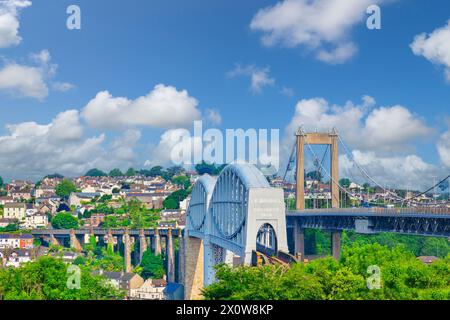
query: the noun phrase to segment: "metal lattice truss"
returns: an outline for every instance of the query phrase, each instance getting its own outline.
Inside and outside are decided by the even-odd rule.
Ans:
[[[358,230],[358,222],[364,222],[367,227],[367,232],[371,233],[390,232],[414,235],[431,236],[450,237],[450,219],[446,216],[433,215],[435,216],[417,215],[403,216],[373,215],[367,216],[347,215],[319,215],[301,216],[289,218],[290,223],[295,218],[299,223],[301,228],[310,228],[326,230]]]

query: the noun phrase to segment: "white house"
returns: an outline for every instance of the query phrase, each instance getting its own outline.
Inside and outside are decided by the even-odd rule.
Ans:
[[[26,216],[26,210],[27,208],[25,203],[6,203],[4,206],[4,212],[3,217],[9,219],[16,219],[20,221],[24,220]]]

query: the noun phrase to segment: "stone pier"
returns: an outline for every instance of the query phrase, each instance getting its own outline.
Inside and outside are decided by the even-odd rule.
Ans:
[[[304,230],[299,225],[298,221],[295,221],[293,232],[294,242],[294,255],[298,257],[300,262],[304,260],[305,252],[305,247]]]
[[[131,241],[130,236],[127,229],[123,235],[124,249],[125,270],[126,273],[128,273],[132,272],[131,255]]]
[[[333,231],[332,233],[331,242],[331,246],[332,254],[333,258],[339,261],[341,256],[341,231]]]
[[[70,231],[70,247],[73,249],[78,252],[81,252],[83,248],[82,247],[80,242],[76,235],[74,230],[72,228]]]
[[[167,243],[166,247],[167,253],[166,258],[167,256],[167,279],[168,283],[176,282],[175,281],[175,269],[174,248],[172,230],[173,229],[169,228],[167,238]]]
[[[161,255],[161,246],[160,237],[158,229],[159,228],[155,228],[154,233],[154,254],[157,255]]]
[[[142,260],[142,258],[145,252],[146,250],[147,252],[147,240],[144,233],[144,229],[141,229],[139,235],[139,264]]]

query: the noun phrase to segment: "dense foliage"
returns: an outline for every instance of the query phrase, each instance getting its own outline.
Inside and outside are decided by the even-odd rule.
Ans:
[[[226,165],[223,165],[217,166],[214,164],[210,164],[204,161],[201,161],[203,162],[197,164],[195,167],[196,172],[200,175],[206,174],[213,175],[219,175]]]
[[[103,277],[91,275],[89,268],[80,267],[81,272],[80,285],[80,289],[69,289],[68,282],[69,278],[73,273],[68,272],[68,266],[61,259],[46,256],[38,259],[37,261],[28,263],[18,268],[0,269],[0,300],[93,300],[120,299],[123,297],[123,293],[115,289],[105,281]]]
[[[163,202],[163,207],[166,209],[179,209],[180,202],[184,200],[188,197],[189,193],[189,190],[181,189],[174,192],[167,197]]]
[[[85,176],[90,177],[102,177],[107,176],[107,174],[101,170],[94,168],[95,169],[90,169],[85,175]]]
[[[151,278],[155,279],[159,279],[163,277],[165,273],[163,259],[161,255],[155,255],[150,249],[144,252],[141,263],[141,269],[142,267],[141,276],[145,279]]]
[[[71,213],[59,213],[52,219],[51,223],[54,229],[77,229],[79,225],[78,220],[78,219],[74,217]]]
[[[64,179],[58,184],[55,191],[58,196],[62,198],[67,199],[70,195],[72,192],[76,192],[77,190],[76,186],[75,185],[72,181],[68,179]]]
[[[223,299],[274,300],[283,299],[295,300],[390,299],[450,299],[450,256],[437,261],[430,265],[426,265],[420,261],[411,253],[400,247],[393,249],[376,244],[356,245],[345,249],[339,263],[330,257],[315,260],[307,264],[298,263],[289,268],[271,265],[259,267],[243,267],[231,268],[225,265],[218,266],[217,273],[218,282],[204,289],[203,294],[206,299]],[[368,271],[369,266],[378,266],[380,270],[381,288],[369,290],[367,284],[373,275]]]

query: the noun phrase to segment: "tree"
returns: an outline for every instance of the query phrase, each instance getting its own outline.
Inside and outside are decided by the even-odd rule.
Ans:
[[[76,186],[75,185],[72,181],[68,179],[64,179],[58,184],[55,191],[58,196],[64,199],[67,199],[70,195],[72,192],[76,192],[77,190]]]
[[[159,279],[163,277],[165,273],[162,256],[153,254],[154,253],[150,250],[145,251],[142,258],[141,265],[142,268],[141,275],[144,279],[152,278],[155,279]]]
[[[63,175],[56,173],[52,174],[50,174],[45,176],[43,179],[47,179],[45,178],[52,179],[63,179],[64,177]]]
[[[213,164],[205,163],[207,162],[203,161],[202,162],[197,164],[195,167],[195,169],[199,175],[207,174],[211,175],[215,175],[218,174],[218,168]]]
[[[339,180],[339,184],[342,186],[340,187],[347,188],[349,187],[351,183],[350,179],[346,178],[343,178]]]
[[[112,170],[111,170],[109,174],[110,177],[119,177],[123,176],[123,174],[121,170],[117,168],[116,168]]]
[[[3,179],[0,175],[0,188],[2,188],[4,183]]]
[[[85,175],[85,176],[90,177],[103,177],[108,175],[104,172],[96,168],[92,169],[90,169]]]
[[[185,189],[189,188],[191,184],[190,182],[190,178],[184,175],[178,175],[180,176],[176,176],[172,177],[172,182],[176,185],[183,187]]]
[[[65,263],[60,259],[47,256],[42,256],[38,260],[25,264],[18,268],[0,269],[0,300],[99,300],[122,299],[124,294],[121,290],[116,289],[101,276],[92,275],[89,268],[80,265],[80,284],[79,289],[72,289],[67,285],[69,276],[75,276],[75,272],[70,272],[69,265]]]
[[[54,229],[77,229],[79,225],[78,220],[78,219],[74,217],[71,213],[59,213],[53,218],[51,223]]]
[[[179,209],[179,203],[188,197],[188,193],[185,189],[181,189],[174,192],[167,197],[163,202],[163,207],[166,209]]]
[[[128,177],[131,177],[136,175],[136,171],[132,168],[130,168],[126,171],[125,175]]]

